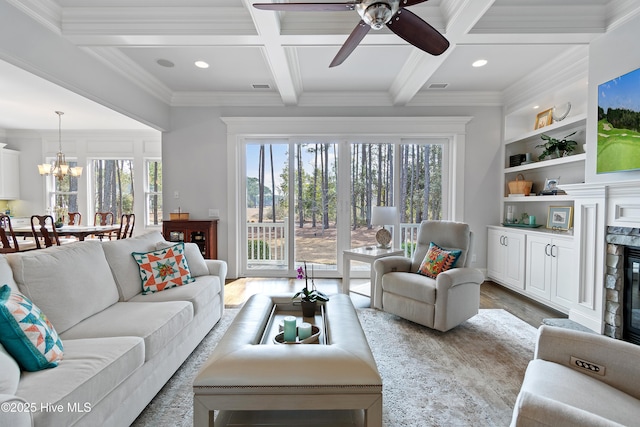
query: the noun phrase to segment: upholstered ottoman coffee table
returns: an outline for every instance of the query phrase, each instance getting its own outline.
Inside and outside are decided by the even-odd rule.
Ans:
[[[315,321],[322,333],[318,344],[276,344],[272,338],[277,332],[278,319],[285,314],[298,314],[298,324],[302,323],[300,308],[292,305],[290,296],[274,296],[256,295],[250,298],[235,319],[194,381],[194,426],[211,426],[224,424],[231,411],[270,411],[325,411],[352,412],[358,423],[370,427],[382,425],[382,380],[351,301],[347,294],[333,295]],[[214,410],[220,410],[218,417],[214,422]]]

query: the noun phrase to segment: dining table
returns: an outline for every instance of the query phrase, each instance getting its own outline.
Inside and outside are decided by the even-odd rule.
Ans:
[[[87,236],[94,235],[107,235],[113,232],[117,234],[120,228],[119,223],[114,225],[96,226],[72,225],[74,226],[65,225],[59,228],[56,228],[56,231],[59,236],[71,236],[76,237],[79,241],[83,241]],[[33,232],[31,227],[21,226],[19,227],[14,227],[13,230],[16,236],[33,236]]]

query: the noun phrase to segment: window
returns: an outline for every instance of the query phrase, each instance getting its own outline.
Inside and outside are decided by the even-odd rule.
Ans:
[[[46,178],[49,180],[47,187],[53,191],[49,191],[49,201],[50,211],[56,221],[61,218],[66,223],[68,218],[62,218],[68,212],[79,212],[78,201],[78,177],[68,174],[61,180],[51,174]],[[67,160],[69,167],[73,167],[77,166],[77,161],[71,161]]]
[[[133,159],[94,159],[91,163],[92,192],[94,212],[112,212],[117,223],[123,214],[133,213],[134,199],[133,174]]]
[[[155,159],[148,159],[145,163],[146,174],[145,187],[145,225],[150,226],[156,226],[162,224],[162,161]]]

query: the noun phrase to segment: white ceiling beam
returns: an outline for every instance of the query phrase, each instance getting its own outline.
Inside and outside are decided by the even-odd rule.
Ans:
[[[496,0],[457,0],[457,9],[448,11],[451,18],[446,27],[446,36],[450,43],[449,49],[440,56],[433,56],[417,50],[409,59],[390,88],[390,93],[394,101],[394,105],[405,105],[411,101],[433,74],[453,51],[458,41],[462,36],[467,34]]]
[[[273,12],[256,10],[252,5],[253,0],[243,0],[251,16],[258,34],[263,38],[263,50],[264,58],[270,70],[284,104],[288,106],[296,105],[298,102],[298,89],[296,86],[296,80],[289,62],[290,58],[280,40],[280,26],[278,14]]]

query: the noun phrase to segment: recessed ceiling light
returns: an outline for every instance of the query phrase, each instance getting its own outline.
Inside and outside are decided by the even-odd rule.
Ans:
[[[175,64],[172,62],[166,59],[159,59],[156,61],[158,65],[169,68],[174,67]]]
[[[484,59],[480,59],[472,63],[472,66],[478,68],[476,67],[481,67],[486,65],[488,62],[488,61]]]
[[[539,109],[541,107],[539,105],[535,105],[533,108],[535,111],[535,109]]]
[[[204,69],[209,68],[209,64],[207,62],[198,60],[200,61],[196,61],[195,64],[196,67]]]

